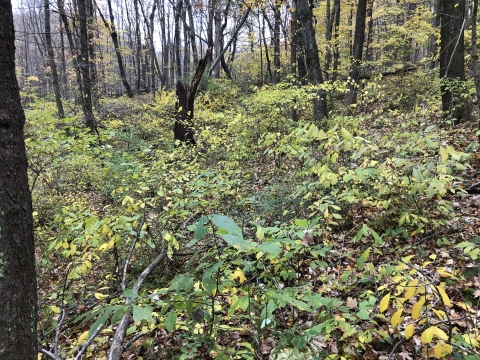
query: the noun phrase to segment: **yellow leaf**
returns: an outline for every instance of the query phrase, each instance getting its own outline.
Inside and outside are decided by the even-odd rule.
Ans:
[[[88,330],[84,332],[83,332],[79,337],[77,341],[77,345],[83,344],[86,341],[88,334],[89,331]]]
[[[50,307],[53,312],[57,314],[59,314],[61,312],[60,308],[59,308],[56,306],[53,305]]]
[[[445,312],[441,310],[433,309],[432,309],[437,316],[441,321],[444,321],[446,316]]]
[[[442,330],[439,328],[435,326],[434,329],[434,334],[439,338],[443,340],[447,340],[448,338],[447,334]]]
[[[405,292],[405,299],[408,300],[409,300],[415,295],[416,289],[417,286],[419,281],[418,278],[416,278],[407,285],[407,289]]]
[[[422,296],[417,303],[414,304],[412,308],[412,319],[415,320],[419,318],[421,309],[425,302],[425,298],[426,297]]]
[[[404,331],[404,335],[407,340],[413,336],[414,330],[415,327],[413,322],[406,327]]]
[[[246,279],[246,278],[243,271],[238,269],[237,269],[230,275],[232,279],[238,279],[240,284],[244,282]]]
[[[424,331],[421,336],[421,339],[422,343],[427,344],[431,342],[434,334],[434,326],[432,326]]]
[[[446,148],[442,147],[441,146],[439,151],[442,158],[442,162],[445,163],[448,158],[448,152]]]
[[[444,357],[450,354],[451,353],[453,349],[451,345],[443,343],[444,342],[439,342],[433,349],[435,358],[439,359]]]
[[[391,325],[392,327],[396,327],[400,322],[401,321],[402,309],[399,310],[393,314],[391,321]]]
[[[98,292],[94,294],[95,298],[99,300],[102,300],[108,297],[108,295],[103,295],[105,294],[99,293]]]
[[[449,298],[445,291],[445,283],[441,283],[437,288],[439,292],[443,302],[445,305],[446,306],[451,306],[451,303]]]
[[[388,307],[390,298],[390,293],[388,293],[381,299],[380,304],[380,313],[384,312]]]

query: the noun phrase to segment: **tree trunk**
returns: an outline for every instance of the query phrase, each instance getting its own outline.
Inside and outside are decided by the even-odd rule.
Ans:
[[[23,131],[25,121],[15,71],[15,45],[13,16],[11,1],[0,1],[0,75],[0,295],[0,321],[2,328],[0,335],[0,360],[37,360],[37,302],[32,209],[31,196],[28,183],[27,162]]]
[[[135,57],[137,77],[136,82],[136,87],[135,85],[137,91],[143,90],[144,84],[142,87],[142,74],[141,51],[141,45],[140,22],[140,18],[138,4],[138,0],[134,0],[135,16],[135,26],[136,46]]]
[[[473,0],[472,15],[471,14],[472,22],[472,63],[474,79],[477,101],[477,105],[480,111],[480,75],[478,65],[478,53],[476,41],[477,41],[477,24],[478,4],[478,0]],[[478,123],[478,129],[480,133],[480,122],[480,120]],[[479,133],[478,140],[480,143],[480,135]]]
[[[174,133],[174,138],[179,141],[193,145],[195,145],[194,132],[193,128],[194,106],[196,91],[199,83],[206,68],[210,55],[211,49],[207,49],[206,53],[202,59],[199,62],[196,69],[195,74],[190,84],[179,80],[177,82],[176,89],[176,93],[178,100],[177,118],[175,122]]]
[[[360,75],[360,67],[362,59],[363,48],[365,36],[366,15],[367,5],[367,0],[358,0],[355,29],[354,39],[353,46],[353,56],[350,73],[349,92],[347,100],[348,105],[356,103],[357,99],[357,94],[358,82]]]
[[[437,41],[437,37],[435,34],[431,34],[433,35],[430,35],[430,44],[428,50],[429,55],[432,59],[429,65],[430,70],[431,69],[435,68],[437,61],[437,52],[438,48]],[[436,29],[440,26],[440,9],[441,1],[443,0],[435,0],[434,5],[434,15],[432,21],[432,26],[435,30]]]
[[[175,52],[175,63],[177,82],[182,77],[182,73],[180,53],[181,42],[180,35],[180,19],[181,11],[183,4],[183,0],[178,0],[177,4],[175,7],[175,15],[174,32]]]
[[[311,84],[315,85],[319,85],[323,83],[323,79],[321,71],[317,44],[315,38],[315,34],[313,24],[313,17],[308,0],[297,0],[297,14],[299,22],[302,28],[303,45],[305,53],[305,57],[308,74],[308,79]],[[325,92],[321,89],[317,89],[317,96],[313,99],[314,117],[315,121],[319,123],[326,117],[326,99]]]
[[[49,0],[44,0],[45,14],[45,32],[46,48],[50,65],[52,81],[53,85],[56,103],[59,120],[64,118],[64,111],[60,91],[59,80],[55,58],[52,43],[50,23],[50,15]]]
[[[281,15],[281,0],[276,0],[274,4],[274,16],[273,39],[274,53],[273,62],[274,68],[272,81],[276,85],[280,80],[280,69],[281,65],[280,54],[280,37]]]
[[[194,21],[191,2],[190,0],[186,0],[186,4],[188,17],[189,21],[189,31],[190,41],[192,49],[193,60],[195,65],[198,64],[199,59],[198,58],[198,53],[196,44],[195,31]]]
[[[90,71],[89,44],[89,39],[87,21],[87,11],[86,0],[78,0],[78,7],[80,22],[79,20],[80,28],[80,60],[79,64],[82,77],[83,91],[83,107],[85,122],[86,126],[91,129],[92,132],[96,132],[96,126],[93,112],[92,93],[92,81]]]
[[[442,95],[442,108],[446,116],[455,119],[455,122],[459,122],[466,117],[464,100],[455,97],[453,91],[450,90],[448,85],[453,79],[465,80],[464,55],[464,46],[465,12],[465,0],[442,0],[441,7],[441,45],[440,52],[440,77],[442,81],[441,89]]]

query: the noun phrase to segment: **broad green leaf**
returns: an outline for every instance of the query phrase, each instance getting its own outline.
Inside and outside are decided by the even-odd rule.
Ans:
[[[261,250],[270,255],[277,255],[281,253],[282,252],[282,248],[280,243],[274,242],[265,242],[258,245],[257,249]]]
[[[88,334],[88,338],[90,338],[97,328],[101,325],[105,324],[105,323],[113,310],[114,310],[114,307],[112,306],[108,306],[110,307],[107,307],[102,315],[98,318],[97,319],[91,327]]]
[[[211,216],[211,220],[214,225],[220,229],[226,230],[229,234],[234,235],[235,235],[243,240],[243,236],[241,228],[235,223],[235,221],[230,218],[226,216],[215,214]]]
[[[143,305],[141,306],[133,305],[132,309],[133,317],[135,322],[139,322],[143,320],[147,321],[150,325],[153,321],[152,316],[153,308],[149,305]]]
[[[167,316],[165,320],[165,327],[168,332],[171,332],[175,327],[177,321],[177,317],[174,310],[171,310],[167,315]]]

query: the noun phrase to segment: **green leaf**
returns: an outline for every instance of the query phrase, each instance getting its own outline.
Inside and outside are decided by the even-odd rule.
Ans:
[[[211,218],[213,224],[220,229],[226,230],[229,234],[235,235],[243,240],[243,236],[241,228],[230,218],[226,216],[214,214]]]
[[[98,318],[97,319],[91,327],[88,334],[87,338],[89,339],[93,334],[98,327],[106,322],[111,313],[114,309],[114,307],[112,306],[110,306],[106,308],[104,313]]]
[[[147,321],[150,325],[153,321],[152,316],[153,309],[151,306],[147,305],[137,306],[138,305],[133,305],[133,317],[135,322],[139,322],[143,320]]]
[[[165,320],[165,326],[167,331],[170,332],[173,330],[176,324],[177,320],[177,318],[174,310],[171,310],[167,315],[166,319]]]
[[[341,129],[341,134],[344,140],[349,142],[353,142],[353,138],[349,131],[344,128]]]
[[[265,252],[270,255],[277,255],[281,253],[282,251],[281,245],[279,243],[275,242],[265,242],[261,244],[256,248],[258,249]]]

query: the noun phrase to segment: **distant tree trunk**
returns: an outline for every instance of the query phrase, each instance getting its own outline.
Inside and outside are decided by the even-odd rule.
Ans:
[[[214,12],[214,31],[215,35],[214,48],[214,54],[215,58],[219,56],[222,49],[221,46],[222,31],[221,30],[221,20],[222,18],[220,9],[215,9]],[[218,78],[220,77],[220,63],[213,68],[212,75],[213,77]]]
[[[332,80],[335,81],[337,77],[337,73],[339,62],[340,55],[339,48],[339,38],[340,16],[340,0],[334,0],[335,2],[335,6],[334,4],[335,9],[334,32],[334,39],[333,61],[333,71]]]
[[[198,85],[207,66],[210,55],[211,49],[208,48],[204,56],[199,62],[195,71],[195,73],[190,84],[187,83],[180,80],[177,81],[176,89],[176,93],[178,100],[178,107],[177,118],[175,122],[174,133],[174,139],[188,144],[195,145],[194,132],[193,128],[194,106],[196,92]]]
[[[437,52],[438,48],[437,41],[437,37],[435,34],[431,34],[433,35],[430,35],[430,44],[428,50],[429,56],[432,58],[430,62],[429,68],[431,69],[435,68],[437,61]],[[432,21],[432,27],[437,30],[440,25],[440,7],[442,0],[434,0],[434,15]]]
[[[174,38],[175,44],[175,65],[176,71],[177,81],[182,77],[182,73],[180,53],[180,21],[181,11],[183,4],[183,0],[178,0],[176,5],[175,8],[175,16],[174,33],[175,40]]]
[[[269,55],[268,48],[266,41],[265,34],[265,20],[266,18],[264,14],[263,18],[262,29],[262,35],[260,41],[260,45],[261,47],[262,39],[265,49],[265,56],[267,68],[267,71],[269,75],[268,82],[270,82],[272,81],[272,77],[271,64]],[[263,84],[263,80],[262,78],[262,82]]]
[[[116,29],[114,22],[114,17],[111,2],[111,0],[107,0],[108,7],[109,11],[110,21],[110,25],[106,20],[99,8],[98,8],[100,16],[106,28],[109,30],[111,37],[115,50],[121,79],[126,91],[127,95],[131,98],[133,98],[133,91],[129,83],[128,83],[121,53],[117,34]]]
[[[353,46],[353,57],[351,65],[350,75],[349,92],[347,99],[347,105],[355,104],[357,100],[357,94],[358,82],[360,75],[360,67],[362,59],[363,48],[365,36],[366,15],[367,5],[367,0],[358,0],[355,29],[354,39]]]
[[[308,0],[297,0],[298,19],[302,28],[303,42],[309,82],[315,85],[319,85],[323,83],[317,44],[315,39],[315,35],[313,23],[313,17]],[[325,93],[322,89],[318,89],[317,94],[313,101],[314,115],[314,119],[319,123],[327,116],[326,98]]]
[[[82,77],[83,91],[83,109],[86,126],[92,130],[92,132],[96,132],[96,126],[93,112],[92,93],[92,81],[90,72],[89,41],[88,28],[87,24],[88,18],[86,0],[78,0],[78,4],[80,33],[80,60],[79,64]]]
[[[373,55],[371,47],[372,42],[373,38],[372,34],[373,26],[373,6],[374,0],[368,0],[367,6],[366,17],[367,19],[368,17],[367,30],[367,35],[366,46],[365,57],[366,61],[373,61]]]
[[[141,53],[142,45],[141,45],[140,22],[140,18],[138,4],[138,0],[134,0],[135,16],[135,25],[136,47],[135,55],[136,69],[136,76],[137,74],[136,83],[136,87],[135,85],[137,91],[143,90],[142,87],[142,72]]]
[[[453,93],[448,87],[448,83],[456,78],[461,81],[465,79],[464,54],[464,32],[466,19],[465,16],[465,0],[442,0],[441,7],[441,23],[440,76],[442,83],[441,89],[442,95],[442,107],[445,115],[454,118],[457,123],[466,117],[464,100],[455,97]]]
[[[280,54],[280,37],[281,15],[281,0],[275,0],[274,5],[274,17],[273,38],[273,42],[274,52],[273,63],[274,67],[273,76],[272,80],[274,84],[278,83],[280,80],[280,69],[281,65]]]
[[[49,60],[54,91],[57,109],[59,119],[64,119],[64,111],[60,91],[59,80],[56,63],[53,49],[52,42],[50,23],[50,15],[49,0],[44,0],[45,14],[45,36],[46,48]]]
[[[198,58],[198,53],[196,44],[194,20],[193,15],[191,2],[190,0],[186,0],[187,11],[189,22],[189,28],[190,44],[191,42],[193,60],[195,65],[198,64],[199,59]]]
[[[471,38],[472,46],[472,63],[475,87],[476,90],[477,104],[478,109],[480,110],[480,76],[478,64],[478,53],[476,41],[477,41],[477,24],[478,4],[478,0],[473,0],[472,15],[471,14],[472,24],[472,40]],[[478,129],[480,132],[480,120],[478,123]],[[478,139],[480,143],[480,136],[479,134]]]
[[[35,269],[35,249],[33,231],[32,204],[27,171],[27,160],[23,133],[25,117],[22,107],[15,70],[15,42],[11,1],[0,1],[0,75],[0,295],[0,321],[2,328],[0,332],[0,360],[37,360],[37,289]]]
[[[153,3],[152,10],[150,14],[149,21],[150,21],[149,32],[149,40],[151,59],[150,69],[152,82],[151,83],[151,90],[153,98],[155,99],[156,85],[155,75],[156,55],[154,44],[154,17],[157,5],[158,0],[154,0]]]

